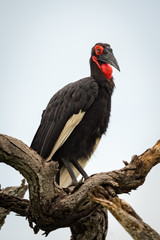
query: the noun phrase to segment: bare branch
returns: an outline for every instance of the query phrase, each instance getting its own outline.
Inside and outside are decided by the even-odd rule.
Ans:
[[[56,162],[46,162],[35,152],[20,141],[4,135],[0,135],[0,162],[3,162],[13,167],[21,173],[27,180],[29,187],[30,202],[28,211],[26,212],[31,227],[33,221],[35,224],[34,231],[36,232],[40,229],[44,230],[48,234],[49,232],[61,227],[72,227],[73,239],[76,239],[77,234],[77,227],[75,223],[77,222],[81,223],[82,228],[88,226],[88,230],[90,227],[90,218],[86,216],[94,215],[94,211],[101,211],[102,208],[97,206],[97,204],[90,201],[89,193],[94,191],[98,187],[103,187],[102,196],[105,188],[105,195],[108,199],[122,193],[127,193],[143,184],[147,175],[151,168],[160,162],[160,141],[157,142],[156,145],[149,149],[139,156],[134,156],[130,162],[122,169],[106,173],[96,174],[88,178],[85,182],[80,184],[77,188],[72,191],[69,189],[61,189],[54,181],[54,177],[58,170]],[[106,231],[104,228],[103,237]],[[13,211],[17,211],[16,209],[12,209]],[[106,220],[106,214],[104,218]]]
[[[128,203],[123,200],[118,198],[119,197],[111,198],[110,199],[110,200],[105,199],[97,198],[93,195],[90,195],[92,200],[93,201],[98,203],[107,208],[118,221],[133,238],[133,239],[138,240],[160,240],[160,235],[148,225],[142,221],[142,220]]]
[[[1,206],[7,210],[8,210],[8,214],[11,210],[12,211],[16,213],[21,216],[27,216],[27,210],[30,204],[30,201],[25,199],[22,199],[18,197],[11,195],[10,195],[3,193],[0,192],[0,206]]]
[[[7,205],[8,205],[8,201],[6,200],[8,197],[11,198],[16,197],[23,198],[26,192],[28,187],[25,184],[25,180],[22,180],[22,184],[18,187],[8,187],[4,189],[0,190],[0,206],[6,207],[4,206]],[[11,201],[11,204],[5,208],[0,207],[0,230],[5,221],[6,216],[10,213],[11,212],[9,211],[14,209],[14,212],[16,212],[15,208],[17,209],[15,202]],[[16,213],[19,213],[20,204],[18,204],[18,212]],[[21,210],[20,215],[22,215],[22,211]],[[26,213],[23,215],[26,216]],[[24,211],[24,206],[23,209]]]
[[[76,207],[78,205],[79,201],[82,201],[87,198],[89,192],[91,192],[95,187],[102,186],[106,188],[109,194],[111,193],[112,196],[117,194],[130,192],[132,190],[137,188],[144,183],[145,179],[145,178],[149,172],[156,164],[160,163],[160,140],[150,149],[149,149],[139,156],[134,156],[129,164],[123,168],[119,170],[97,174],[94,175],[88,178],[84,183],[79,190],[67,197],[69,203]],[[65,199],[60,202],[62,203],[65,202]]]
[[[36,219],[42,219],[46,220],[45,216],[46,208],[48,209],[49,205],[58,194],[61,190],[54,186],[53,181],[54,176],[57,171],[57,166],[55,162],[48,163],[44,163],[43,159],[35,152],[27,146],[22,142],[18,140],[8,136],[4,135],[0,135],[0,162],[3,162],[11,166],[17,170],[26,178],[29,185],[30,203],[30,215],[33,216],[34,221],[36,222]]]

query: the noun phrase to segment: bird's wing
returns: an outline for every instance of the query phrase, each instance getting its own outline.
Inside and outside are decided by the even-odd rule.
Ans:
[[[46,109],[43,113],[41,122],[39,127],[32,142],[31,147],[39,153],[44,159],[50,160],[54,154],[64,143],[70,135],[74,129],[79,123],[81,121],[87,110],[92,104],[98,94],[98,85],[93,78],[85,78],[79,81],[69,84],[56,93],[51,99]]]
[[[50,154],[47,158],[46,161],[49,161],[57,150],[61,147],[70,135],[74,129],[79,123],[82,119],[85,113],[84,111],[83,113],[81,109],[78,114],[73,114],[66,123],[57,140]]]

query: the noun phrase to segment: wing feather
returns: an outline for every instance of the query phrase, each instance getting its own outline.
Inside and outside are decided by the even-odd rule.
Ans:
[[[67,85],[56,93],[51,99],[47,106],[46,110],[43,112],[41,122],[39,127],[32,142],[31,147],[36,151],[44,158],[48,160],[52,157],[55,152],[60,148],[70,135],[72,132],[82,119],[85,113],[90,107],[94,101],[98,94],[98,85],[94,79],[90,77],[91,78],[85,78],[73,83]]]
[[[50,161],[55,152],[61,147],[70,135],[74,129],[79,123],[82,119],[85,113],[80,110],[78,114],[73,114],[70,118],[66,123],[56,142],[50,154],[46,159],[46,161]]]

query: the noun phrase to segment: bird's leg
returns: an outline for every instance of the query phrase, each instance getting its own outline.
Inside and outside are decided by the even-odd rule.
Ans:
[[[78,182],[75,175],[70,163],[71,162],[65,159],[62,159],[63,162],[65,166],[69,173],[72,180],[71,186],[72,185],[76,185]]]
[[[81,174],[84,178],[85,179],[89,178],[88,177],[87,173],[86,173],[79,163],[78,161],[74,160],[71,161],[75,167]]]

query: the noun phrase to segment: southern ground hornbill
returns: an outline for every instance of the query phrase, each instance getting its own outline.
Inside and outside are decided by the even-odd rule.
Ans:
[[[111,65],[120,70],[117,62],[114,56],[110,45],[103,43],[98,43],[92,48],[90,62],[91,76],[69,84],[60,90],[52,97],[43,113],[40,125],[31,144],[31,148],[38,152],[47,161],[53,160],[58,161],[60,170],[57,174],[56,179],[57,183],[64,187],[68,186],[70,184],[74,185],[78,182],[76,177],[80,174],[86,179],[88,177],[83,168],[95,150],[102,135],[107,130],[110,115],[111,105],[111,96],[114,88],[114,84],[112,74],[112,69]]]

